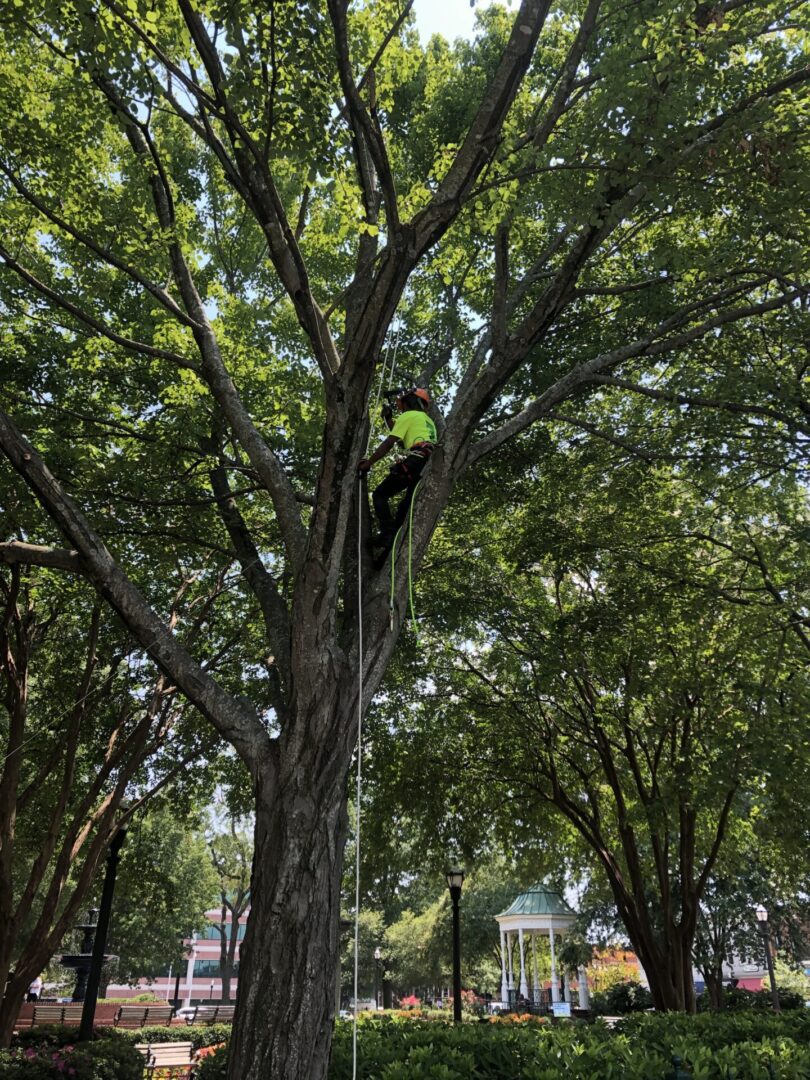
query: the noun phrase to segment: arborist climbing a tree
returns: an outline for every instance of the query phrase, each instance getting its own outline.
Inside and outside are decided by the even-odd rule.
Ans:
[[[388,392],[389,401],[383,409],[383,417],[391,434],[384,439],[370,457],[362,459],[357,466],[360,476],[366,475],[374,463],[382,459],[396,446],[401,445],[407,453],[392,464],[388,477],[373,491],[372,499],[381,532],[371,540],[373,544],[386,550],[392,546],[398,531],[405,521],[414,493],[424,469],[436,445],[437,433],[435,424],[427,412],[431,400],[426,389],[414,387],[406,391],[397,390]],[[405,492],[393,515],[389,501],[401,492]],[[394,406],[399,415],[394,418]],[[395,396],[395,406],[390,405]]]

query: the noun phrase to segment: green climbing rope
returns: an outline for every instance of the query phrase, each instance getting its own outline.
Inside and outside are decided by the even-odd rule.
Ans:
[[[410,502],[408,516],[408,580],[410,613],[415,636],[418,644],[419,640],[418,628],[415,611],[412,571],[412,530],[413,510],[415,498],[422,481],[420,477],[413,490]],[[391,549],[391,564],[389,610],[389,619],[390,629],[393,630],[394,615],[395,575],[395,561],[399,537],[405,527],[404,522],[397,531]]]

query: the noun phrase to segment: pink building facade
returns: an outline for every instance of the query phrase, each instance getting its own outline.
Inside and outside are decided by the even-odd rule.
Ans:
[[[169,1001],[174,1000],[176,987],[182,1007],[221,1001],[222,985],[220,966],[221,936],[218,928],[221,924],[221,909],[211,909],[205,913],[210,924],[199,934],[185,940],[186,958],[180,968],[171,968],[150,982],[144,979],[134,987],[110,982],[106,991],[106,997],[131,998],[150,991],[158,998]],[[231,979],[230,992],[231,1001],[235,1000],[238,983],[238,970],[240,945],[244,937],[247,919],[246,913],[238,923],[234,972]],[[231,930],[230,913],[224,927],[230,938]]]

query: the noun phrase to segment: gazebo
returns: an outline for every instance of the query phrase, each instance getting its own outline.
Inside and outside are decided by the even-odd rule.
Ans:
[[[536,945],[537,936],[548,937],[551,961],[551,1003],[560,1002],[560,995],[555,944],[555,939],[565,934],[577,918],[577,913],[570,907],[559,892],[537,883],[518,896],[507,910],[495,916],[500,928],[501,944],[502,982],[501,992],[503,1001],[513,1006],[520,997],[535,1005],[542,1004],[543,995],[538,976]],[[583,1009],[588,1007],[588,992],[584,969],[580,968],[578,974],[579,1004]],[[519,945],[519,972],[517,987],[512,962],[514,935]],[[563,993],[566,1001],[570,1001],[568,972],[563,969]],[[531,992],[529,985],[526,943],[527,937],[531,954]]]

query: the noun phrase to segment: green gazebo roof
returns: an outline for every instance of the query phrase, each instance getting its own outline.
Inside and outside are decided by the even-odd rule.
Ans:
[[[565,902],[560,893],[541,884],[535,884],[517,897],[508,909],[496,917],[515,915],[557,915],[571,917],[575,917],[577,913]]]

